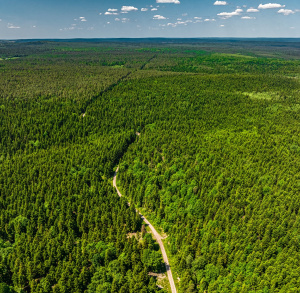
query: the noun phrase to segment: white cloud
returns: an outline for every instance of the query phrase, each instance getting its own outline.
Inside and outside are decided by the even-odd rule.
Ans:
[[[252,19],[256,19],[256,17],[244,16],[240,18],[242,19],[251,20]]]
[[[225,1],[215,1],[213,5],[227,5],[229,4]]]
[[[83,22],[86,22],[87,21],[85,17],[79,17],[79,20]]]
[[[8,26],[6,26],[10,29],[19,29],[22,27],[16,26],[15,26],[12,24],[8,24]]]
[[[234,11],[232,12],[222,12],[218,14],[218,16],[222,16],[220,17],[226,19],[231,17],[234,16],[239,16],[243,10],[239,8]]]
[[[148,11],[148,8],[141,8],[141,11]]]
[[[121,10],[124,12],[135,11],[137,11],[139,9],[133,6],[122,6]]]
[[[117,15],[120,13],[112,12],[107,11],[106,13],[105,11],[105,15]]]
[[[165,20],[166,18],[166,17],[159,15],[155,15],[154,14],[153,19],[160,20]]]
[[[120,21],[120,19],[119,18],[115,18],[115,21]]]
[[[185,25],[185,26],[189,24],[187,23],[193,23],[193,21],[191,20],[182,21],[181,19],[177,19],[178,21],[174,23],[168,23],[167,26],[177,27],[179,25]]]
[[[267,4],[260,4],[258,7],[258,9],[265,9],[278,8],[282,8],[286,6],[284,5],[283,5],[275,3],[269,3]]]
[[[217,20],[213,19],[208,19],[208,18],[203,21],[208,22],[213,22]]]
[[[156,0],[156,3],[169,3],[180,4],[180,1],[178,0]]]
[[[115,9],[109,8],[108,11],[111,12],[117,12],[118,10],[119,9]]]
[[[151,11],[157,11],[159,9],[155,8],[152,8]]]
[[[294,14],[296,13],[292,10],[288,9],[281,9],[277,12],[279,13],[288,16],[286,15]]]
[[[78,29],[78,30],[82,28],[76,28],[76,24],[72,24],[70,27],[66,28],[60,29],[60,31],[69,31],[73,30]]]
[[[246,10],[248,11],[246,12],[250,13],[259,12],[259,10],[255,8],[250,8]]]
[[[220,27],[224,27],[226,26],[222,24],[221,26],[220,24]]]
[[[201,17],[194,17],[194,19],[195,19],[199,20],[203,18]]]

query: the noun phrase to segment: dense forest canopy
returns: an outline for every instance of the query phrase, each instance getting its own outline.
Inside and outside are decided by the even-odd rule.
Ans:
[[[300,222],[298,213],[300,206],[300,137],[300,46],[298,42],[220,41],[177,43],[100,42],[61,42],[43,41],[0,42],[0,292],[170,292],[164,274],[161,252],[134,208],[142,210],[167,237],[164,241],[179,292],[298,292],[300,285]],[[112,186],[112,177],[117,164],[121,164],[117,182],[127,199],[119,198]]]

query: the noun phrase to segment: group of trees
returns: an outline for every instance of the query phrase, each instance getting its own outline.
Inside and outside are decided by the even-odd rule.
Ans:
[[[123,64],[122,60],[129,59],[130,53],[122,51],[116,61],[111,58],[105,58],[107,64],[97,66],[91,62],[102,50],[82,56],[82,51],[74,52],[70,50],[69,57],[57,58],[46,54],[50,49],[46,44],[44,50],[33,55],[11,60],[4,60],[1,69],[1,78],[0,120],[0,292],[152,292],[163,291],[156,286],[155,278],[148,273],[162,271],[162,256],[150,234],[141,233],[142,221],[133,206],[129,207],[124,199],[120,199],[112,187],[110,178],[116,165],[136,136],[133,128],[122,128],[124,119],[116,123],[112,118],[112,103],[108,108],[106,98],[102,96],[109,86],[117,83],[120,78],[146,62],[151,56],[143,54],[127,68],[113,68],[113,66]],[[93,100],[102,101],[102,106],[96,110],[93,105]],[[103,56],[98,56],[98,64],[105,62],[100,60],[106,54],[102,52]],[[97,117],[91,116],[92,111],[97,111]],[[60,51],[59,45],[55,50]]]
[[[160,272],[163,267],[160,251],[146,230],[134,206],[143,208],[169,236],[165,241],[171,258],[173,272],[180,277],[179,292],[287,292],[300,287],[299,254],[300,244],[298,210],[300,206],[298,194],[300,186],[298,172],[300,162],[299,119],[299,75],[298,60],[257,58],[253,52],[248,52],[254,59],[239,55],[217,53],[193,45],[151,46],[146,48],[140,45],[33,42],[33,43],[0,43],[0,57],[21,57],[16,59],[1,60],[0,107],[0,292],[165,292],[167,288],[160,290],[150,272]],[[125,199],[118,197],[111,185],[113,169],[121,161],[118,182],[132,206],[128,206]]]
[[[264,73],[273,74],[271,73],[292,74],[298,73],[298,69],[300,65],[299,59],[289,60],[274,58],[268,58],[257,56],[238,54],[213,53],[204,51],[195,51],[192,55],[184,58],[175,54],[172,55],[168,58],[162,55],[154,62],[148,65],[149,68],[158,68],[163,71],[180,72],[203,73],[210,74],[223,73],[249,73],[253,74]]]
[[[124,89],[116,96],[128,96],[127,100],[136,99],[134,105],[143,99],[148,119],[155,115],[154,123],[147,122],[137,143],[131,145],[121,161],[119,183],[130,200],[153,215],[153,220],[168,233],[167,244],[172,255],[174,268],[180,276],[179,292],[283,292],[295,290],[300,287],[298,263],[300,259],[299,225],[298,212],[300,206],[298,170],[300,166],[299,139],[299,114],[297,107],[299,100],[299,82],[288,77],[257,75],[213,75],[198,77],[193,76],[140,80]],[[161,105],[155,110],[155,102]]]

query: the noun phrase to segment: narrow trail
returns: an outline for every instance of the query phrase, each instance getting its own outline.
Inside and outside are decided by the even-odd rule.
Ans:
[[[170,285],[172,293],[177,293],[173,277],[168,259],[164,246],[162,239],[163,239],[161,236],[147,219],[137,210],[137,211],[142,219],[148,226],[151,230],[152,233],[154,237],[158,243],[162,253],[163,258],[166,268],[166,270]],[[122,195],[117,186],[117,174],[119,169],[119,165],[114,175],[113,181],[113,185],[115,188],[119,196],[122,197]],[[130,203],[127,204],[130,205]]]

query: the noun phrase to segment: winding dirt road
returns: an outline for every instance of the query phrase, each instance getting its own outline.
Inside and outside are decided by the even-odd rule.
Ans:
[[[148,226],[151,230],[152,233],[154,237],[158,243],[160,247],[165,265],[166,267],[167,274],[169,281],[172,293],[176,293],[177,292],[171,270],[166,252],[164,246],[161,235],[160,235],[146,218],[137,210],[137,211],[143,220]],[[113,185],[115,188],[119,196],[122,197],[122,195],[117,186],[117,175],[119,168],[120,167],[118,167],[114,175],[113,181]],[[130,205],[130,203],[127,204]]]

